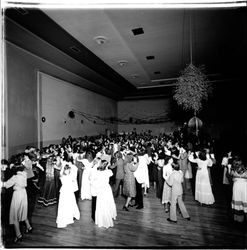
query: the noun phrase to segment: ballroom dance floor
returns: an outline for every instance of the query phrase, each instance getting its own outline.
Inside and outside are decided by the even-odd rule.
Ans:
[[[155,196],[154,187],[150,188],[148,195],[144,197],[144,209],[138,210],[132,207],[129,212],[121,210],[126,199],[121,196],[115,199],[117,208],[118,215],[113,228],[106,229],[97,227],[90,218],[91,208],[91,200],[78,201],[81,216],[80,220],[63,229],[56,228],[56,219],[57,205],[46,207],[36,204],[32,218],[32,224],[34,229],[32,234],[24,234],[23,241],[16,244],[12,243],[13,238],[8,237],[9,233],[5,238],[5,247],[18,248],[62,247],[85,248],[156,248],[209,248],[247,248],[247,224],[236,224],[228,218],[222,185],[212,186],[216,201],[212,206],[202,206],[194,200],[191,192],[186,192],[185,199],[185,204],[191,217],[191,221],[187,221],[178,214],[178,224],[172,224],[167,221],[168,216],[160,202]]]

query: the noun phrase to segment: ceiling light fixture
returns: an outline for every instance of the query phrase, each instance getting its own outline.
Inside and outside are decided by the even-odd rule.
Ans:
[[[108,40],[106,37],[102,36],[97,36],[93,38],[96,42],[96,43],[100,45],[105,44]]]
[[[128,63],[128,61],[124,60],[120,60],[119,62],[118,60],[118,65],[121,67],[123,67],[127,65]]]
[[[154,56],[147,56],[146,59],[148,60],[152,60],[156,57]]]
[[[133,79],[135,79],[139,77],[137,74],[132,74],[131,77]]]
[[[70,49],[77,53],[81,52],[80,51],[80,49],[75,46],[71,46]]]
[[[134,28],[136,29],[132,29],[133,34],[136,36],[137,35],[144,34],[144,32],[143,28]]]

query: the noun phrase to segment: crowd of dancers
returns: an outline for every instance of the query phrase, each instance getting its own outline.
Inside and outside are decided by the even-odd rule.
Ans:
[[[159,136],[153,136],[149,133],[138,134],[134,132],[130,134],[121,134],[110,137],[104,136],[77,138],[63,138],[61,143],[40,149],[28,146],[23,153],[15,155],[8,160],[1,160],[2,184],[2,215],[8,215],[8,221],[4,220],[3,228],[9,225],[14,225],[15,233],[15,242],[21,241],[24,236],[19,224],[21,220],[25,222],[25,233],[30,233],[33,229],[30,222],[32,213],[37,199],[38,204],[45,206],[58,205],[56,222],[57,228],[62,228],[80,219],[80,212],[78,206],[78,201],[87,199],[92,201],[91,217],[97,226],[106,228],[113,227],[117,214],[115,199],[119,194],[123,195],[126,199],[122,209],[127,212],[131,212],[131,207],[138,209],[144,209],[143,196],[147,195],[151,182],[156,192],[156,196],[164,207],[165,212],[169,213],[168,222],[177,224],[177,208],[184,219],[191,220],[190,216],[184,202],[184,194],[186,190],[191,190],[199,204],[212,205],[215,201],[212,189],[213,183],[211,169],[216,165],[216,161],[212,145],[208,142],[194,144],[183,140],[183,136],[169,135],[163,134]],[[246,166],[238,155],[233,155],[231,150],[223,158],[221,164],[223,171],[223,182],[229,211],[234,211],[233,220],[243,222],[247,213],[247,171]]]

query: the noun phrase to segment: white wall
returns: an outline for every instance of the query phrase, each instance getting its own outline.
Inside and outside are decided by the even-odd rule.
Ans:
[[[5,125],[6,129],[6,140],[7,144],[6,157],[7,158],[13,154],[23,151],[27,145],[37,146],[37,112],[36,99],[37,89],[35,68],[37,64],[38,59],[32,56],[28,53],[9,43],[6,43],[5,48],[6,62],[5,73],[6,89],[4,94],[6,105],[6,121]]]
[[[86,80],[56,65],[7,41],[5,45],[6,65],[4,74],[5,78],[4,100],[6,103],[5,110],[6,119],[4,122],[6,136],[2,152],[5,158],[9,158],[12,155],[23,151],[28,146],[40,146],[40,141],[42,138],[40,126],[41,124],[39,120],[43,117],[38,115],[38,98],[40,95],[37,83],[37,72],[41,71],[62,79],[66,81],[66,84],[73,83],[74,91],[78,94],[74,97],[68,100],[74,105],[75,100],[82,111],[89,112],[102,116],[114,114],[116,117],[117,109],[116,101],[98,94],[89,91],[83,88],[76,87],[76,83],[83,86]],[[104,127],[113,127],[111,126],[104,126],[89,124],[85,121],[81,127],[74,121],[70,120],[67,125],[63,124],[63,128],[66,133],[62,136],[66,136],[68,133],[77,135],[81,132],[91,134],[100,132],[104,132]],[[49,124],[49,128],[45,128],[44,136],[49,130],[52,137],[48,140],[56,142],[58,139],[58,132],[62,133],[61,124],[57,121],[53,130],[51,126],[54,124]],[[54,89],[46,90],[52,98],[59,99],[59,105],[65,105],[61,103],[62,98],[59,98],[60,93]],[[49,119],[41,126],[46,126],[50,121]],[[80,92],[83,100],[78,101]],[[60,96],[65,100],[69,95],[64,98],[64,94]],[[67,118],[67,114],[63,113],[63,116]],[[58,82],[62,85],[62,80]],[[53,116],[58,117],[58,113]],[[117,129],[115,125],[112,129]],[[58,79],[54,78],[56,83]],[[47,101],[44,99],[43,104]],[[71,133],[68,132],[71,128]]]
[[[170,110],[170,98],[163,98],[165,99],[147,100],[138,100],[118,101],[118,119],[129,119],[130,117],[135,118],[144,118],[148,119],[156,117],[161,117],[159,116],[167,117]],[[118,125],[118,132],[129,132],[133,131],[133,127],[137,129],[135,130],[139,133],[143,131],[152,130],[152,135],[157,135],[160,133],[169,133],[174,131],[177,127],[174,122],[168,121],[167,122],[155,124],[132,124]]]
[[[43,145],[45,146],[51,143],[55,143],[60,142],[62,137],[66,137],[70,135],[73,137],[77,137],[89,135],[105,134],[107,128],[116,133],[117,125],[107,123],[105,124],[96,124],[75,113],[75,118],[73,119],[69,118],[68,112],[74,109],[85,113],[102,117],[106,117],[117,116],[117,106],[116,101],[93,92],[76,86],[72,84],[50,76],[46,74],[40,73],[39,82],[40,95],[39,118],[44,117],[47,119],[44,123],[40,121],[40,140],[43,141]],[[84,123],[80,123],[82,119]]]

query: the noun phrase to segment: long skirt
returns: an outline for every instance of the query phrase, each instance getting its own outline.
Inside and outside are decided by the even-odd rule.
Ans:
[[[24,188],[16,190],[13,193],[12,199],[10,207],[9,222],[9,224],[15,224],[21,221],[23,221],[27,219],[28,206],[26,189]]]
[[[62,184],[61,185],[60,176],[60,170],[56,169],[54,169],[54,183],[56,194],[58,200],[59,196],[59,192]]]
[[[195,200],[199,201],[200,203],[207,204],[213,204],[215,201],[212,191],[212,190],[209,178],[208,170],[206,169],[204,170],[198,170],[196,175],[196,179],[195,196]]]
[[[91,200],[92,198],[91,191],[91,187],[89,177],[90,173],[90,169],[84,169],[82,176],[81,189],[81,198],[82,200],[86,199]]]
[[[74,218],[78,220],[80,219],[80,212],[78,208],[73,190],[69,188],[68,189],[64,188],[61,188],[60,191],[57,219],[56,218],[57,227],[60,228],[66,227],[68,225],[74,223]]]
[[[171,201],[171,188],[167,183],[166,181],[164,184],[162,196],[162,204],[170,203]]]
[[[98,227],[103,227],[107,228],[112,227],[114,226],[113,219],[116,219],[117,213],[116,207],[112,192],[110,185],[107,186],[98,191],[96,204],[95,221],[96,225],[100,226]]]
[[[42,204],[47,207],[48,206],[53,205],[57,203],[57,192],[55,184],[55,181],[53,177],[48,177],[47,175],[46,180],[42,193],[38,199],[38,203]]]
[[[233,189],[232,204],[232,208],[235,210],[240,211],[244,211],[242,212],[247,213],[247,180],[238,178],[235,182],[234,180]]]

